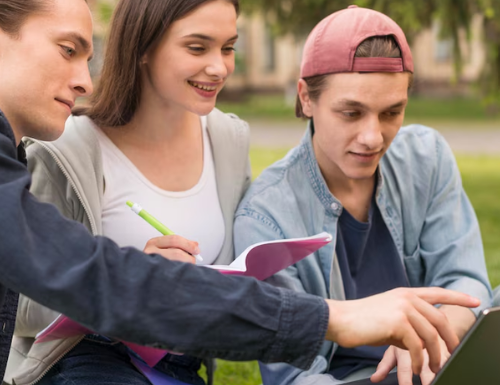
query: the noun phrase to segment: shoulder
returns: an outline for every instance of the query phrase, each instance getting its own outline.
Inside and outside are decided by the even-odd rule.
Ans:
[[[435,129],[423,125],[415,124],[406,126],[402,127],[396,136],[388,152],[388,153],[407,152],[408,154],[417,153],[415,154],[426,153],[426,155],[430,155],[434,152],[439,152],[443,146],[449,147],[441,134]]]
[[[207,116],[207,124],[211,136],[225,136],[234,140],[241,141],[249,143],[250,137],[250,131],[248,123],[240,118],[236,115],[231,113],[225,113],[216,108]]]
[[[401,128],[390,147],[385,156],[384,163],[388,162],[393,164],[397,167],[405,165],[409,167],[421,169],[426,168],[434,169],[443,161],[454,161],[454,156],[449,146],[443,136],[436,130],[426,126],[416,124],[412,124]]]
[[[24,139],[27,155],[29,168],[33,168],[37,162],[42,162],[48,167],[52,169],[57,169],[61,167],[72,174],[73,172],[79,175],[87,173],[91,170],[100,170],[102,162],[100,147],[99,143],[93,122],[87,116],[70,116],[66,123],[64,133],[57,140],[50,142],[36,140],[29,138]],[[54,167],[53,163],[59,163],[57,168]]]
[[[441,134],[435,130],[421,125],[411,125],[402,128],[381,161],[381,171],[389,189],[395,194],[397,190],[402,198],[410,205],[427,205],[429,200],[434,196],[435,192],[451,181],[460,182],[460,176],[453,152]]]
[[[251,185],[241,203],[238,211],[240,214],[246,210],[259,210],[265,207],[269,207],[273,202],[282,206],[292,198],[299,183],[304,184],[306,180],[301,164],[302,154],[301,147],[299,146],[289,151],[285,157],[271,165],[260,174]]]

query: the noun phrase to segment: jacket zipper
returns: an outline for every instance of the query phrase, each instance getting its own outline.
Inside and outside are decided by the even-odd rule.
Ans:
[[[45,375],[56,365],[59,361],[82,341],[85,337],[86,336],[81,336],[81,337],[68,347],[63,353],[58,356],[56,360],[52,363],[39,375],[37,379],[27,385],[34,385],[42,380]]]

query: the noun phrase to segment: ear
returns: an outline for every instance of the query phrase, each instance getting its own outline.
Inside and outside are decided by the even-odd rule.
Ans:
[[[297,91],[302,107],[303,114],[308,117],[312,117],[312,105],[311,107],[312,102],[309,96],[308,88],[307,84],[304,79],[299,79],[297,86]]]
[[[149,56],[148,53],[145,53],[141,58],[139,62],[140,67],[141,66],[148,63]]]

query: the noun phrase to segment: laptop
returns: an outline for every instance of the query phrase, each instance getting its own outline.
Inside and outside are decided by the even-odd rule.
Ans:
[[[483,311],[469,331],[443,367],[438,373],[431,385],[496,385],[500,384],[500,307],[494,307]],[[398,385],[397,377],[397,373],[391,373],[384,381],[377,383],[381,385]],[[348,385],[373,385],[369,378],[348,383]],[[420,385],[420,379],[414,375],[413,385]]]

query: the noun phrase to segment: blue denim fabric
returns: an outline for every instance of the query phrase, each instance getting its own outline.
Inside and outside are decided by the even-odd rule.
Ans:
[[[419,125],[411,125],[401,129],[381,161],[378,170],[378,184],[376,188],[376,203],[397,249],[410,285],[414,287],[437,286],[464,292],[482,300],[481,307],[473,310],[476,314],[491,304],[491,290],[487,274],[478,222],[473,209],[462,187],[459,171],[450,148],[440,134],[430,128]],[[311,127],[309,127],[300,145],[290,151],[287,156],[264,171],[247,192],[236,213],[235,222],[235,250],[237,255],[251,244],[269,240],[309,236],[325,231],[336,237],[338,219],[342,212],[342,203],[331,194],[319,168],[312,145]],[[345,296],[341,274],[335,252],[335,240],[305,259],[272,277],[270,281],[277,285],[331,299],[344,300]],[[332,384],[333,379],[315,377],[328,370],[330,360],[336,346],[330,343],[324,343],[321,353],[307,372],[285,364],[261,365],[264,385],[274,385],[316,383]]]
[[[130,361],[129,352],[126,346],[119,342],[95,335],[89,335],[55,365],[37,384],[42,385],[89,385],[93,384],[120,385],[126,384],[133,385],[151,385],[148,379],[141,374]],[[205,385],[204,381],[197,373],[202,360],[187,356],[168,355],[154,367],[156,369],[186,383],[194,385]]]

